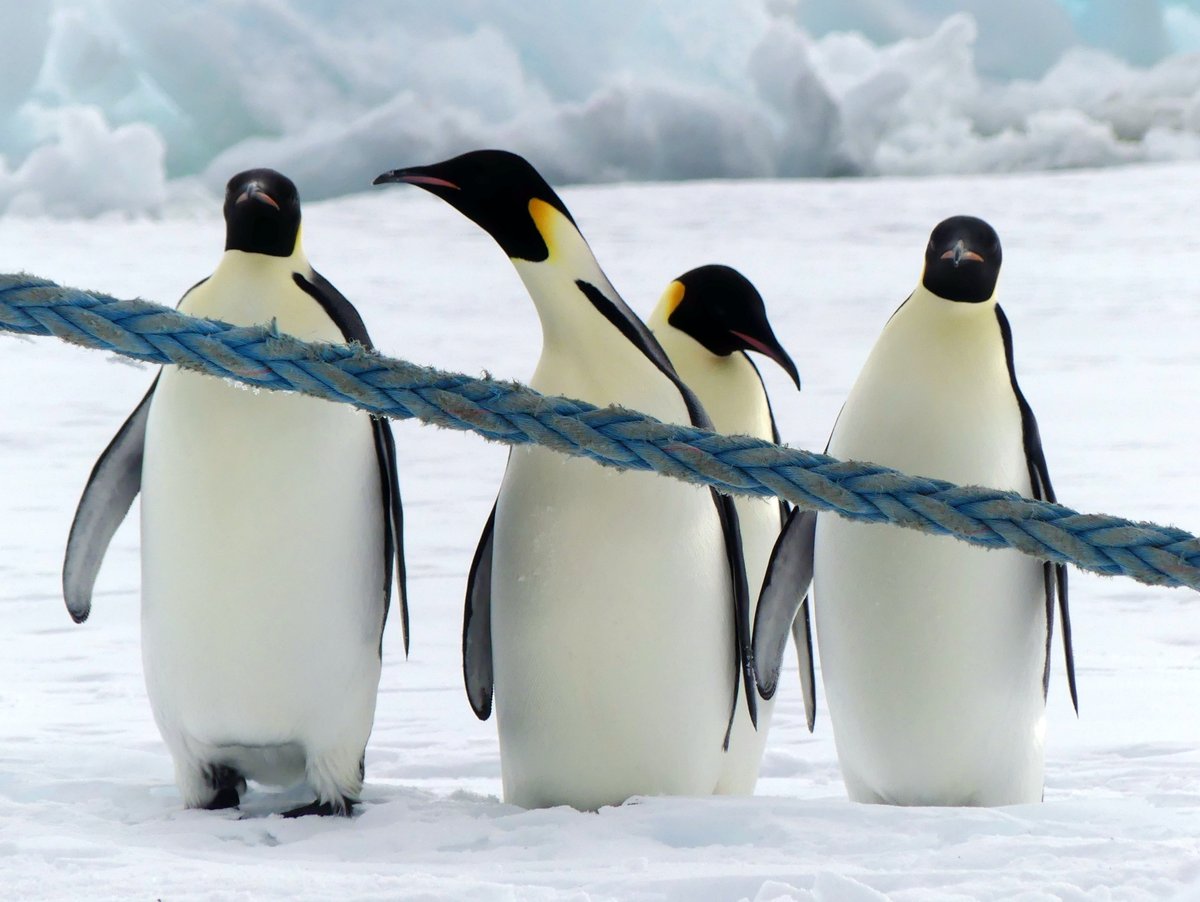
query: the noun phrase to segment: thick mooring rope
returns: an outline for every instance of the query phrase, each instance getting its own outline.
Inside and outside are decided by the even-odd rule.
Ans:
[[[853,520],[896,524],[990,548],[1012,547],[1040,559],[1069,563],[1101,574],[1128,576],[1146,584],[1200,588],[1200,540],[1183,530],[1109,516],[1081,514],[1064,506],[1025,499],[1012,493],[910,476],[869,463],[848,462],[743,436],[725,436],[683,426],[668,425],[633,411],[542,395],[517,383],[473,378],[388,358],[357,347],[304,342],[267,327],[242,327],[191,317],[155,304],[88,293],[24,274],[0,275],[0,329],[21,334],[55,336],[74,344],[110,351],[149,363],[171,364],[267,389],[301,392],[397,419],[415,418],[439,426],[476,432],[487,439],[513,445],[535,444],[621,469],[650,470],[687,482],[738,494],[781,497],[803,508],[832,512]]]

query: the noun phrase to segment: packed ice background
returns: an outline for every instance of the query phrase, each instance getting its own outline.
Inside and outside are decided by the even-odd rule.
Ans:
[[[220,189],[228,175],[250,165],[271,165],[293,175],[307,199],[325,198],[362,190],[372,174],[396,164],[430,161],[480,146],[504,146],[532,158],[554,183],[721,178],[1005,172],[1200,158],[1200,0],[671,0],[592,3],[389,0],[214,0],[164,4],[150,0],[5,0],[0,12],[0,211],[58,216],[163,212]]]

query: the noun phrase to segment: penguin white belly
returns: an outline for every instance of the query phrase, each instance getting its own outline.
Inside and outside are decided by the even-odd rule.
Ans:
[[[505,799],[526,808],[565,803],[584,810],[621,802],[633,795],[712,794],[720,772],[723,737],[733,693],[732,620],[721,536],[710,492],[650,474],[619,473],[542,449],[514,448],[498,500],[495,531],[492,622],[497,707]]]
[[[143,656],[148,692],[156,719],[174,757],[185,796],[200,777],[188,771],[214,764],[227,764],[262,782],[287,784],[307,777],[325,799],[361,781],[360,759],[371,729],[380,670],[379,641],[383,605],[384,541],[380,477],[369,419],[343,405],[283,393],[247,391],[218,380],[168,367],[162,372],[148,416],[142,481]]]
[[[1046,619],[1042,563],[1015,551],[975,549],[953,539],[823,515],[818,518],[814,561],[817,632],[828,705],[843,775],[852,800],[898,804],[997,805],[1040,801],[1043,783],[1044,704],[1042,678],[1046,654]],[[912,473],[1030,493],[1019,409],[1008,380],[998,333],[986,353],[965,341],[949,356],[892,353],[903,342],[889,342],[886,331],[845,405],[831,440],[829,453],[844,459],[870,460]]]

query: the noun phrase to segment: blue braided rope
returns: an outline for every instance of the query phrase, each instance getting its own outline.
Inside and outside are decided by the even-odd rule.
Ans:
[[[1126,575],[1146,584],[1200,588],[1200,540],[1183,530],[1104,515],[1081,514],[1064,506],[1025,499],[1013,493],[910,476],[874,464],[844,461],[743,436],[724,436],[685,426],[667,425],[633,411],[542,395],[517,383],[472,378],[385,357],[358,347],[303,342],[268,327],[240,327],[192,317],[141,300],[122,300],[63,287],[41,278],[0,274],[0,329],[27,335],[53,335],[71,343],[110,351],[154,364],[173,364],[267,389],[295,391],[398,419],[414,418],[443,427],[476,432],[487,439],[512,445],[535,444],[621,469],[647,470],[736,494],[782,497],[801,507],[835,513],[853,520],[895,524],[989,548],[1015,548],[1040,559],[1068,563],[1105,575]]]

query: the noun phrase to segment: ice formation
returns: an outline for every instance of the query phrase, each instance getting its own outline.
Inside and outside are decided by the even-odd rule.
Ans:
[[[310,0],[210,0],[163,4],[147,0],[6,0],[0,14],[0,212],[71,216],[120,210],[135,214],[160,212],[191,185],[217,190],[238,167],[273,164],[294,176],[309,199],[362,190],[379,170],[439,158],[477,146],[507,146],[525,154],[559,182],[1010,171],[1194,158],[1200,148],[1200,0],[843,0],[665,0],[659,3],[453,0],[436,6],[413,0],[361,0],[350,5]]]

